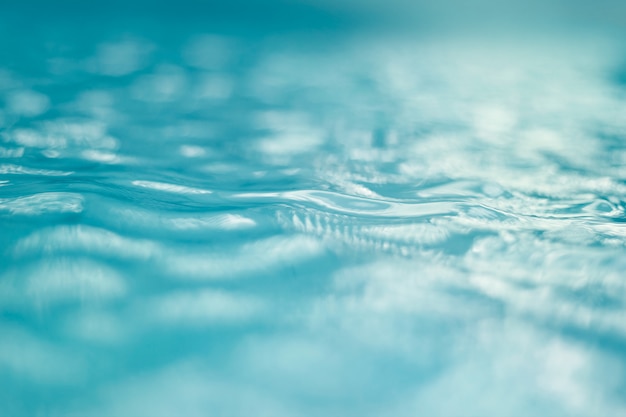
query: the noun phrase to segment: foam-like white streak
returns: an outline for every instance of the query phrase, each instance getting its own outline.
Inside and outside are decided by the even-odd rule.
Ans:
[[[18,165],[12,164],[0,164],[0,174],[16,174],[31,175],[54,176],[68,176],[74,173],[71,171],[66,171],[50,170],[30,168]]]
[[[208,190],[190,187],[185,186],[177,184],[166,183],[154,181],[138,180],[133,180],[132,184],[139,187],[148,188],[156,190],[180,194],[211,194],[213,191]]]
[[[110,164],[116,164],[121,162],[121,158],[117,154],[93,149],[87,149],[89,150],[84,150],[81,154],[84,158],[88,160]]]
[[[6,140],[16,143],[25,147],[34,148],[40,148],[57,151],[63,149],[75,147],[109,151],[114,150],[119,146],[118,140],[107,134],[107,128],[105,124],[97,121],[91,120],[58,119],[43,122],[38,124],[36,129],[32,128],[21,128],[10,131],[4,134]]]
[[[221,215],[216,215],[208,217],[183,217],[171,218],[168,223],[174,228],[180,230],[213,229],[234,230],[251,228],[255,226],[256,222],[249,218],[240,215],[232,214],[225,214]]]
[[[145,239],[137,239],[121,236],[108,230],[82,225],[75,226],[58,226],[37,231],[19,240],[13,248],[13,253],[18,256],[24,256],[34,253],[54,254],[65,251],[81,251],[122,258],[132,258],[145,260],[158,257],[162,252],[161,245]]]
[[[67,146],[67,139],[60,136],[47,136],[36,130],[32,129],[17,129],[8,134],[7,133],[8,138],[15,143],[27,147],[56,148],[63,148]]]
[[[390,240],[396,240],[410,243],[425,244],[430,244],[444,242],[450,236],[450,232],[443,227],[428,223],[415,223],[413,224],[408,224],[381,226],[363,226],[363,233],[374,238],[380,238]]]
[[[53,192],[43,193],[23,197],[4,199],[0,199],[0,211],[6,211],[12,214],[25,215],[39,215],[47,213],[80,213],[83,209],[83,199],[82,195],[74,193]]]
[[[163,213],[138,209],[125,209],[112,209],[121,225],[131,225],[134,227],[144,227],[164,229],[175,231],[230,230],[234,230],[247,229],[256,226],[256,221],[251,218],[238,214],[229,213],[217,214],[186,216],[174,213]]]
[[[196,158],[204,156],[206,154],[206,150],[203,148],[199,146],[187,145],[182,145],[179,149],[181,155],[190,158]]]

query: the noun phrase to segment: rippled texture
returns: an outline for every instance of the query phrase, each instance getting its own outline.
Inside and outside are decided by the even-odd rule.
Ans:
[[[164,30],[137,17],[128,27],[78,23],[81,17],[69,16],[75,27],[63,20],[48,22],[12,47],[23,22],[4,20],[0,70],[0,251],[0,416],[626,416],[626,112],[623,46],[616,37],[594,33],[536,38],[483,39],[380,34],[364,31],[272,31],[182,23]]]

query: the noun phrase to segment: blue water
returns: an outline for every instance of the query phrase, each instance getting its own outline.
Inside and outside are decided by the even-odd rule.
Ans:
[[[298,4],[240,2],[230,6],[196,2],[129,6],[122,11],[66,1],[60,9],[50,5],[4,7],[0,30],[0,416],[456,416],[626,416],[626,50],[618,31],[563,27],[554,31],[489,33],[399,29],[370,9],[370,14]]]

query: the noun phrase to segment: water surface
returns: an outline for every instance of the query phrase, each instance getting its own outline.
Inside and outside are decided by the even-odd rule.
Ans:
[[[113,12],[90,20],[76,4],[73,13],[11,11],[3,17],[0,72],[0,416],[626,416],[626,118],[624,49],[619,37],[609,32],[564,30],[534,37],[435,36],[423,33],[362,30],[362,22],[296,5],[270,20],[257,20],[255,7],[233,18],[230,8],[173,16],[174,7],[118,16]]]

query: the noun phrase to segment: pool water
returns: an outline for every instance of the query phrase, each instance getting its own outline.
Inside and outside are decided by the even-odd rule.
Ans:
[[[256,19],[261,5],[242,11],[205,6],[177,15],[173,7],[117,15],[100,5],[93,20],[76,4],[68,15],[49,6],[8,10],[1,19],[0,88],[0,416],[626,416],[626,74],[623,42],[613,32],[564,30],[537,37],[438,36],[377,28],[295,3],[270,19]]]

